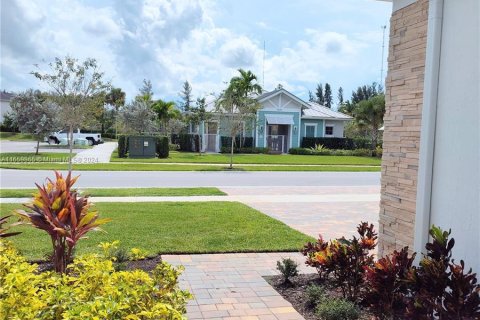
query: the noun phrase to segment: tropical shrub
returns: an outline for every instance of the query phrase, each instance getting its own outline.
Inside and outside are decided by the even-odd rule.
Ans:
[[[26,220],[31,225],[48,233],[51,239],[53,247],[52,259],[56,272],[62,273],[66,271],[67,264],[71,261],[75,247],[79,240],[83,239],[88,232],[92,230],[98,230],[99,226],[109,221],[109,219],[99,219],[98,212],[90,210],[91,205],[88,200],[88,196],[81,197],[78,192],[72,188],[78,177],[72,178],[70,172],[65,179],[59,172],[55,172],[56,182],[47,178],[47,184],[42,186],[36,185],[39,191],[35,194],[32,202],[24,205],[30,211],[16,210],[16,213]]]
[[[291,283],[290,278],[291,278],[298,275],[298,264],[293,260],[289,258],[284,258],[280,261],[277,261],[277,270],[279,270],[283,277],[284,282],[285,284],[289,284]]]
[[[410,286],[411,293],[406,297],[409,298],[407,310],[407,316],[417,319],[430,319],[434,318],[447,319],[480,319],[480,286],[477,282],[476,274],[470,270],[465,273],[464,263],[462,259],[459,264],[455,264],[451,258],[455,240],[449,238],[451,231],[445,231],[433,225],[430,231],[430,235],[433,241],[426,244],[427,253],[422,259],[418,268],[414,268],[409,274],[407,280]]]
[[[332,149],[341,149],[345,150],[364,149],[370,149],[371,145],[370,139],[364,138],[345,138],[323,137],[305,137],[302,139],[301,148],[311,148],[316,146],[314,145],[324,145],[325,148]]]
[[[98,255],[88,255],[76,258],[73,263],[68,266],[69,274],[58,274],[51,272],[37,272],[37,265],[28,263],[8,242],[0,239],[0,314],[3,319],[27,319],[53,320],[68,319],[183,319],[186,303],[192,297],[188,292],[180,290],[178,284],[178,278],[182,271],[182,268],[175,268],[164,262],[160,263],[150,274],[140,270],[115,272],[112,261]]]
[[[363,222],[358,225],[357,230],[360,237],[353,237],[349,240],[342,238],[325,242],[321,236],[316,243],[307,243],[301,252],[307,257],[306,263],[316,268],[323,280],[327,275],[331,275],[336,284],[342,289],[343,297],[356,302],[363,282],[363,277],[366,267],[373,265],[374,259],[371,252],[376,246],[377,234],[374,230],[374,225]]]
[[[0,218],[0,238],[4,238],[13,236],[22,233],[20,232],[7,232],[11,226],[3,227],[4,223],[5,225],[11,216],[10,214],[9,216],[7,216]]]
[[[358,319],[359,315],[359,311],[355,304],[350,301],[340,298],[325,298],[318,304],[316,309],[316,313],[321,319],[326,320],[353,320]]]
[[[415,255],[409,256],[408,251],[408,247],[404,247],[401,251],[395,251],[389,256],[384,257],[380,259],[372,266],[365,266],[365,283],[364,302],[369,305],[379,318],[391,318],[394,314],[395,310],[401,310],[405,308],[405,298],[409,291],[409,287],[407,282],[408,276],[411,271]]]

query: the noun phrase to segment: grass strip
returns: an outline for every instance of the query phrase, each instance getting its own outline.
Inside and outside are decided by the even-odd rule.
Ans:
[[[291,228],[285,224],[243,204],[235,202],[175,202],[163,203],[99,203],[94,206],[100,213],[101,217],[113,219],[102,227],[105,232],[90,232],[87,239],[80,241],[76,253],[99,252],[97,245],[101,242],[120,240],[121,245],[127,249],[135,247],[146,250],[151,254],[205,253],[298,251],[305,243],[314,239],[304,234]],[[20,235],[9,238],[28,259],[41,259],[51,252],[51,242],[49,237],[45,232],[27,225],[22,225],[10,229],[10,231],[23,231]],[[22,206],[18,204],[0,204],[1,216],[6,215]],[[17,221],[12,216],[11,221]]]
[[[226,195],[225,193],[214,187],[198,187],[194,188],[91,188],[81,189],[83,194],[87,194],[93,197],[104,197],[113,196],[117,197],[152,196],[213,196]],[[0,198],[22,198],[31,197],[33,193],[37,192],[37,189],[0,189]]]

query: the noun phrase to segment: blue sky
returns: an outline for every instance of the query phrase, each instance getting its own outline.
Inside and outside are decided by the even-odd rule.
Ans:
[[[238,68],[251,69],[263,83],[262,70],[265,70],[265,90],[271,90],[279,84],[303,98],[308,98],[308,90],[314,90],[317,83],[330,82],[335,96],[339,86],[343,86],[346,100],[357,86],[380,80],[382,33],[381,25],[387,25],[387,40],[391,3],[371,0],[340,0],[258,1],[146,0],[100,1],[86,0],[41,0],[33,2],[25,0],[1,1],[1,89],[16,91],[42,87],[29,73],[35,63],[49,62],[56,56],[70,55],[82,59],[92,56],[98,60],[106,76],[113,84],[126,90],[128,100],[135,95],[144,78],[152,80],[155,98],[177,100],[183,81],[189,80],[196,96],[219,93]],[[263,64],[263,42],[267,45]]]

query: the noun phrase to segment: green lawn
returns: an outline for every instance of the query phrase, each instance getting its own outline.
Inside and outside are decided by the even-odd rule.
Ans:
[[[103,226],[104,232],[90,232],[87,239],[80,241],[77,253],[94,252],[100,251],[97,247],[99,242],[120,240],[122,246],[128,249],[134,247],[140,248],[148,251],[152,254],[163,253],[211,253],[234,252],[298,251],[304,243],[314,239],[289,227],[283,223],[267,216],[241,203],[227,202],[198,202],[192,203],[177,202],[173,203],[98,203],[96,206],[102,217],[112,218],[111,222]],[[20,235],[10,238],[21,251],[25,255],[30,259],[41,259],[51,251],[51,242],[47,234],[40,230],[27,226],[18,226],[10,230],[23,231]],[[1,216],[6,215],[14,209],[22,207],[18,204],[0,204]]]
[[[239,164],[274,164],[311,165],[381,165],[381,159],[373,157],[343,156],[324,156],[302,155],[294,155],[286,154],[282,155],[262,154],[234,154],[234,163]],[[112,152],[111,161],[118,162],[133,162],[174,163],[200,163],[227,164],[230,160],[230,155],[226,154],[202,154],[187,152],[180,152],[172,151],[168,159],[160,159],[156,158],[142,159],[118,158],[118,152]]]
[[[28,134],[17,133],[9,132],[0,132],[0,140],[22,141],[34,141],[35,139],[32,135]]]
[[[216,188],[210,187],[199,187],[195,188],[95,188],[81,189],[82,193],[95,197],[100,197],[115,196],[119,197],[134,196],[210,196],[225,195],[225,193]],[[38,189],[0,189],[0,198],[18,198],[31,197]]]
[[[229,171],[226,165],[218,164],[207,165],[195,164],[191,165],[152,163],[137,163],[133,165],[132,163],[100,163],[98,164],[74,164],[73,169],[77,171],[168,171]],[[241,171],[315,171],[348,172],[363,172],[367,171],[378,172],[382,169],[379,165],[368,166],[350,165],[324,165],[298,166],[292,165],[274,166],[264,165],[256,166],[234,165],[234,170]],[[0,168],[11,169],[34,170],[68,170],[68,164],[45,163],[17,164],[0,162]]]
[[[0,153],[0,163],[22,162],[26,163],[31,162],[67,162],[70,155],[69,153],[64,153],[40,152],[37,156],[33,153],[22,152],[20,153]],[[75,154],[72,155],[75,156]]]

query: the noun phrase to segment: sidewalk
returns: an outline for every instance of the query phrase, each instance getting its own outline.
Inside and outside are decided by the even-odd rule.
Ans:
[[[90,149],[87,149],[76,154],[76,155],[72,160],[73,163],[82,164],[106,163],[109,163],[111,155],[117,146],[117,142],[106,142],[102,144],[97,145]]]
[[[299,320],[304,318],[264,280],[262,276],[277,275],[276,262],[284,258],[291,258],[298,262],[300,273],[312,273],[316,271],[312,268],[305,266],[303,256],[298,253],[241,253],[237,254],[175,255],[163,255],[162,259],[174,265],[183,265],[186,269],[180,280],[181,287],[190,291],[195,297],[187,306],[187,319],[238,319],[253,320],[257,319],[268,320]]]

